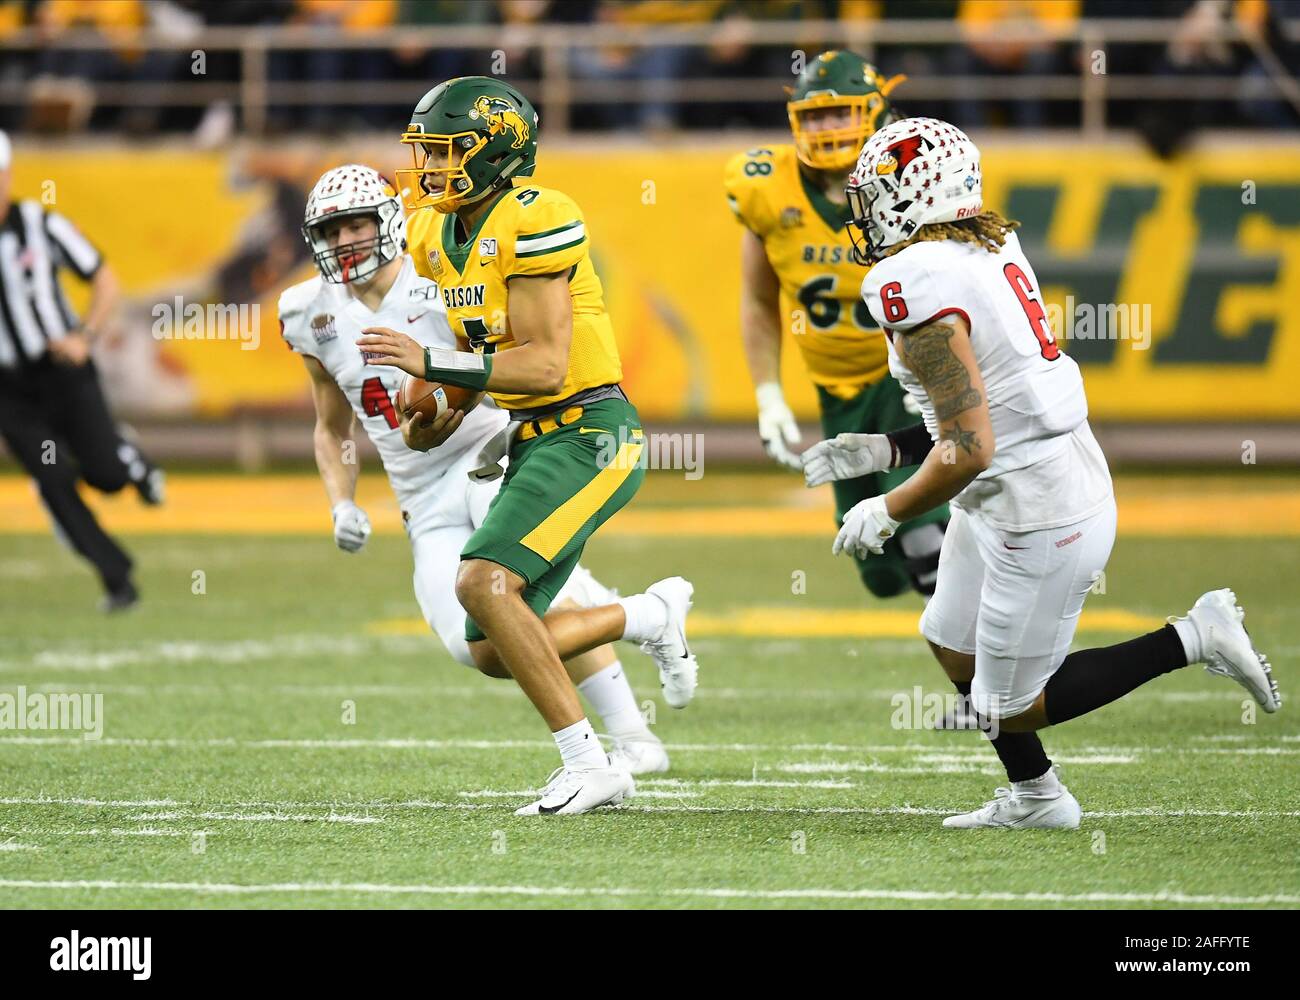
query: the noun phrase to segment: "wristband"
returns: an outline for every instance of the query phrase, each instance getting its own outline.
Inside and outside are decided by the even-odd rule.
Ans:
[[[492,372],[492,355],[456,351],[445,348],[424,347],[424,380],[463,387],[477,391],[485,391]]]
[[[899,468],[918,464],[923,461],[933,447],[933,442],[924,424],[920,423],[908,427],[885,433],[891,448],[891,468]]]

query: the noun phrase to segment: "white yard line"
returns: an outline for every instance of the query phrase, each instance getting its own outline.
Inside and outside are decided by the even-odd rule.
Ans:
[[[205,818],[245,820],[257,816],[288,820],[329,820],[331,813],[291,815],[267,810],[302,809],[384,811],[492,810],[504,808],[495,804],[437,800],[301,801],[243,801],[218,803],[231,811],[212,810],[212,804],[169,802],[175,808],[159,813],[136,814],[128,818],[141,821],[177,818]],[[944,816],[956,814],[970,808],[970,803],[943,808],[909,805],[877,807],[854,806],[802,807],[775,805],[638,805],[632,804],[621,807],[630,811],[653,812],[700,812],[722,814],[758,814],[897,815]],[[1300,818],[1300,810],[1245,810],[1163,809],[1155,807],[1104,811],[1084,811],[1084,818],[1126,818],[1141,817],[1164,818],[1213,817],[1236,818]],[[68,799],[48,797],[22,798],[0,798],[0,805],[81,806],[91,805],[120,808],[150,807],[157,804],[156,800],[139,801]],[[380,822],[374,817],[335,813],[340,822]],[[527,797],[535,791],[500,793]],[[242,810],[258,810],[251,814]]]
[[[540,793],[539,789],[506,790],[480,789],[457,792],[458,796],[469,799],[506,798],[525,800],[536,797]],[[684,790],[647,790],[640,787],[642,783],[639,779],[634,797],[638,799],[651,798],[675,799],[698,798],[702,796],[700,792]]]
[[[369,658],[381,651],[419,653],[428,651],[433,638],[421,636],[330,636],[317,633],[279,635],[272,639],[202,640],[170,640],[131,644],[108,650],[80,649],[44,650],[26,659],[6,658],[0,661],[0,672],[41,671],[107,671],[131,665],[216,664],[233,665],[290,659],[314,658],[326,654]]]
[[[166,748],[315,749],[352,750],[367,749],[477,750],[530,749],[553,748],[553,742],[537,740],[426,739],[416,738],[364,739],[324,739],[150,738],[106,737],[98,740],[87,740],[82,736],[0,736],[0,745]],[[978,755],[977,759],[987,758],[987,749],[981,744],[887,744],[865,745],[840,744],[668,743],[673,752],[813,752],[865,754],[889,753]],[[1124,758],[1157,753],[1207,755],[1281,756],[1300,755],[1300,746],[1266,746],[1202,747],[1174,745],[1139,747],[1084,747],[1067,749],[1067,755],[1117,758],[1108,763],[1128,763]],[[1295,742],[1297,738],[1283,736],[1278,739]]]
[[[97,692],[135,696],[156,697],[162,695],[229,695],[248,694],[263,697],[272,694],[294,697],[417,697],[421,696],[476,699],[483,697],[524,698],[516,685],[487,680],[481,683],[443,685],[431,684],[285,684],[261,685],[242,683],[95,683],[94,688]],[[914,689],[888,688],[799,688],[707,687],[700,689],[698,697],[704,700],[841,700],[846,702],[889,701],[901,695],[911,698]],[[1231,690],[1185,692],[1139,691],[1130,697],[1171,703],[1224,701],[1239,702],[1241,698]],[[74,670],[107,670],[105,657],[121,657],[122,653],[75,654],[86,658],[80,666],[66,668]],[[53,692],[84,689],[86,684],[51,682],[25,685],[31,691]],[[657,687],[633,685],[639,695],[652,696],[658,693]],[[0,661],[0,672],[18,672],[17,666]],[[925,688],[926,693],[949,694],[942,690]],[[49,662],[32,669],[49,670]],[[302,655],[316,655],[309,646]]]
[[[198,819],[239,822],[326,822],[350,824],[374,824],[384,822],[379,817],[326,813],[317,814],[268,812],[248,813],[221,811],[199,811],[179,809],[161,812],[134,814],[126,817],[129,821],[143,822]]]
[[[1181,892],[1138,893],[970,892],[894,889],[827,889],[809,888],[776,890],[687,887],[651,887],[647,888],[515,885],[451,885],[347,883],[222,883],[104,880],[52,880],[0,879],[0,889],[98,890],[150,891],[224,895],[339,893],[361,895],[492,896],[628,898],[626,897],[779,900],[870,900],[915,902],[1088,903],[1113,903],[1248,906],[1300,904],[1300,895],[1226,896]]]
[[[774,769],[782,773],[801,774],[836,773],[961,773],[991,769],[998,772],[998,758],[992,754],[917,753],[915,766],[899,766],[882,764],[875,761],[832,761],[784,763],[776,765]],[[1136,755],[1104,754],[1086,755],[1052,754],[1053,763],[1073,765],[1125,765],[1138,763]]]

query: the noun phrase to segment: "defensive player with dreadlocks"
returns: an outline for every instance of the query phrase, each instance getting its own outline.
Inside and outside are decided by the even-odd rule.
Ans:
[[[1080,823],[1080,805],[1057,777],[1035,731],[1095,711],[1160,675],[1197,663],[1242,685],[1267,713],[1277,711],[1281,701],[1267,659],[1253,647],[1234,593],[1226,588],[1202,594],[1187,615],[1158,630],[1110,647],[1069,652],[1078,617],[1114,543],[1117,513],[1107,462],[1089,427],[1087,401],[1079,367],[1057,344],[1047,320],[1040,284],[1014,233],[1016,225],[983,206],[979,150],[962,131],[943,121],[915,117],[884,127],[868,141],[847,184],[856,258],[872,266],[862,284],[863,299],[888,336],[891,370],[920,406],[923,422],[889,434],[843,433],[806,451],[804,471],[810,486],[920,461],[917,473],[883,495],[863,500],[849,512],[832,549],[862,559],[879,553],[903,522],[950,500],[954,511],[942,548],[935,591],[921,618],[920,631],[958,691],[969,696],[1011,781],[983,808],[944,820],[946,827],[1075,828]]]
[[[906,409],[907,395],[889,373],[886,341],[859,294],[862,268],[851,261],[844,184],[866,139],[897,116],[888,96],[903,77],[884,80],[872,65],[848,51],[827,51],[810,60],[789,95],[788,114],[794,144],[755,149],[735,156],[726,167],[725,186],[731,208],[743,226],[741,323],[743,344],[756,390],[759,432],[769,456],[789,468],[799,469],[799,431],[780,384],[782,334],[791,333],[818,395],[824,435],[866,430],[882,433],[915,423],[916,411]],[[912,588],[924,595],[932,593],[948,508],[942,505],[903,523],[881,557],[856,563],[862,582],[875,597],[892,597]],[[838,522],[860,500],[886,492],[912,474],[913,467],[891,468],[833,484]]]
[[[676,576],[605,607],[551,611],[556,593],[569,577],[589,536],[633,497],[644,477],[644,434],[636,411],[620,387],[622,367],[580,208],[565,193],[520,181],[533,175],[539,116],[517,89],[489,77],[464,77],[441,84],[422,97],[401,140],[415,153],[415,168],[398,172],[408,204],[407,237],[419,273],[438,284],[461,351],[427,345],[389,328],[375,327],[357,341],[374,365],[391,365],[427,379],[485,391],[511,415],[508,472],[483,521],[462,550],[456,593],[467,612],[466,639],[480,669],[504,669],[517,681],[552,732],[563,762],[536,801],[519,809],[521,815],[576,813],[619,802],[634,789],[628,770],[607,761],[560,661],[619,638],[637,641],[657,662],[666,701],[683,708],[695,691],[697,667],[684,635],[693,587]],[[403,425],[408,443],[421,447],[426,434],[453,441],[463,415],[451,410],[426,428]]]

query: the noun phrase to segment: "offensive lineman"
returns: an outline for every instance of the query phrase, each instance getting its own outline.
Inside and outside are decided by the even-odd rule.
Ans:
[[[824,436],[847,431],[886,432],[914,424],[916,410],[906,410],[907,394],[890,374],[885,339],[860,296],[861,266],[852,261],[843,186],[867,138],[898,116],[887,97],[904,78],[883,79],[872,65],[853,53],[833,49],[811,59],[789,94],[787,109],[794,142],[737,154],[727,165],[724,182],[731,208],[744,228],[741,250],[741,329],[759,410],[759,432],[769,456],[792,470],[802,466],[791,449],[799,443],[799,430],[781,389],[780,365],[783,330],[791,331],[817,392]],[[873,596],[885,598],[913,589],[924,595],[932,594],[948,509],[943,504],[903,523],[880,557],[856,561],[861,582]],[[833,483],[837,527],[853,505],[903,482],[915,469],[901,467]]]
[[[418,275],[405,252],[404,219],[397,195],[384,178],[370,167],[352,164],[327,171],[315,185],[306,206],[303,230],[320,275],[284,291],[279,303],[282,332],[290,347],[301,355],[310,376],[316,413],[315,456],[332,509],[335,541],[344,552],[359,552],[370,535],[370,521],[354,500],[359,465],[345,457],[358,421],[375,444],[399,504],[414,556],[414,590],[424,617],[456,661],[474,667],[464,636],[464,612],[456,598],[454,581],[461,548],[481,522],[500,485],[499,470],[482,454],[507,423],[505,412],[484,404],[469,412],[457,433],[425,453],[406,448],[393,402],[402,377],[395,369],[368,369],[354,341],[368,325],[400,325],[425,344],[447,347],[455,345],[436,284]],[[565,665],[574,683],[604,721],[613,742],[609,757],[633,774],[667,771],[669,757],[646,725],[624,671],[611,647],[606,645],[570,658]],[[567,606],[608,604],[615,598],[579,566],[558,599]],[[504,671],[483,671],[504,678]]]
[[[462,77],[440,84],[422,97],[401,140],[414,152],[415,168],[397,172],[407,199],[410,253],[419,273],[439,284],[461,351],[425,345],[389,328],[374,326],[357,343],[372,355],[367,364],[394,366],[427,379],[487,392],[511,415],[508,471],[485,519],[462,550],[456,593],[467,612],[466,639],[479,669],[505,669],[514,677],[552,732],[563,762],[536,801],[517,810],[522,815],[577,813],[621,801],[635,787],[625,768],[609,763],[583,713],[560,659],[620,638],[638,641],[657,662],[666,701],[681,708],[693,697],[698,669],[684,634],[693,588],[682,578],[671,578],[606,607],[556,611],[550,608],[592,533],[631,499],[644,477],[644,435],[637,413],[620,386],[621,366],[599,279],[591,262],[584,218],[578,206],[564,193],[528,183],[514,185],[534,172],[539,117],[516,88],[489,77]],[[454,434],[463,417],[449,411],[427,428],[434,435]],[[424,429],[406,425],[407,442],[421,446]]]
[[[977,714],[998,724],[987,732],[1011,782],[981,809],[945,819],[945,827],[1078,827],[1081,807],[1054,772],[1035,731],[1092,712],[1162,674],[1195,663],[1241,684],[1267,712],[1277,711],[1281,701],[1267,659],[1254,648],[1232,590],[1202,594],[1187,615],[1154,632],[1111,647],[1068,652],[1084,600],[1112,551],[1117,513],[1107,463],[1088,426],[1086,399],[1078,365],[1059,350],[1047,321],[1037,279],[1008,221],[983,208],[978,150],[965,134],[949,123],[923,118],[900,121],[879,131],[866,145],[846,186],[856,255],[871,266],[861,293],[889,340],[891,370],[921,406],[924,424],[882,435],[846,433],[813,446],[803,457],[809,486],[921,461],[915,476],[882,496],[865,499],[850,511],[832,549],[860,558],[879,551],[903,521],[950,499],[954,510],[941,552],[936,590],[921,619],[920,631],[959,692],[970,696]]]

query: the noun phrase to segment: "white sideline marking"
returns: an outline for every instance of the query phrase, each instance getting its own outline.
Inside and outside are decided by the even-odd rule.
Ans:
[[[18,843],[13,841],[0,842],[0,852],[39,851],[43,849],[39,846]]]
[[[971,806],[967,805],[940,808],[905,805],[881,807],[834,806],[830,807],[797,807],[773,805],[624,805],[623,810],[651,812],[703,812],[725,814],[793,813],[798,814],[902,815],[945,816],[967,811]],[[221,803],[233,809],[271,809],[280,808],[332,810],[342,808],[372,810],[494,810],[502,808],[494,804],[429,800],[372,800],[343,802],[323,801],[246,801]],[[1243,818],[1300,818],[1300,810],[1223,810],[1136,808],[1121,810],[1083,812],[1085,818],[1127,818],[1142,817],[1165,818],[1205,817]],[[157,803],[147,800],[137,802],[47,798],[0,798],[0,804],[75,806],[95,805],[125,808],[146,807]],[[157,815],[190,818],[191,811],[183,808],[172,814],[139,814],[129,818],[143,820]],[[306,819],[325,820],[330,815],[326,813]],[[169,804],[183,807],[196,804],[173,802]],[[197,818],[205,814],[194,811],[193,816]],[[510,794],[531,795],[533,791]]]
[[[175,749],[220,747],[250,749],[417,749],[440,750],[459,749],[484,750],[553,748],[553,742],[536,740],[423,739],[413,738],[367,739],[279,739],[245,740],[230,738],[142,738],[108,737],[88,742],[81,736],[0,736],[0,745],[63,745],[83,747],[110,746]],[[855,753],[971,754],[988,756],[983,745],[892,744],[872,745],[826,744],[763,744],[743,743],[723,744],[669,743],[673,752],[832,752]],[[1208,755],[1281,756],[1300,755],[1300,747],[1261,746],[1239,747],[1192,747],[1177,745],[1140,747],[1080,747],[1071,751],[1077,755],[1125,757],[1153,753]]]
[[[431,684],[283,684],[263,686],[251,684],[178,683],[142,684],[128,683],[96,684],[96,691],[136,696],[228,694],[252,693],[264,696],[270,693],[288,696],[348,697],[371,696],[411,697],[415,696],[479,698],[486,696],[523,698],[517,685],[486,682],[479,684],[445,685]],[[702,689],[699,697],[723,700],[788,700],[798,698],[813,700],[888,701],[905,691],[892,688],[860,689],[774,688],[724,687]],[[1139,690],[1129,697],[1176,703],[1188,702],[1241,701],[1232,691],[1144,692]],[[83,685],[51,682],[27,686],[29,690],[46,691],[81,690]],[[634,686],[636,693],[651,696],[659,690],[649,685]],[[83,665],[65,668],[71,670],[114,669],[110,666]],[[0,672],[16,672],[21,667],[0,660]],[[119,653],[96,653],[85,664]],[[53,656],[62,654],[48,653],[40,655]],[[42,663],[41,668],[49,669],[49,665]]]
[[[798,889],[776,890],[708,888],[658,888],[497,885],[440,885],[353,883],[274,883],[256,884],[148,881],[0,879],[0,888],[29,889],[73,889],[165,891],[235,895],[336,892],[373,895],[516,896],[596,897],[663,896],[682,898],[792,900],[796,899],[878,900],[936,902],[1169,903],[1192,905],[1300,905],[1300,896],[1278,894],[1261,896],[1224,896],[1174,892],[1146,893],[1035,893],[860,889]]]
[[[82,806],[131,808],[172,806],[183,804],[171,799],[121,800],[110,800],[80,797],[1,797],[0,805],[78,805]]]
[[[346,656],[370,656],[383,651],[416,653],[429,651],[430,638],[422,636],[325,636],[315,633],[282,635],[271,640],[249,639],[221,641],[199,640],[176,640],[140,643],[108,651],[78,650],[45,650],[26,660],[8,659],[0,660],[0,673],[27,670],[108,671],[122,666],[187,663],[241,664],[293,658],[309,658],[327,654]]]
[[[198,811],[182,809],[162,812],[136,814],[128,816],[128,820],[141,822],[186,819],[203,819],[219,821],[250,822],[328,822],[352,824],[372,824],[384,822],[379,817],[332,814],[292,814],[265,812],[257,813],[222,812],[218,811]]]
[[[918,753],[916,766],[899,766],[882,764],[878,762],[844,761],[801,762],[779,764],[774,768],[782,773],[803,774],[832,773],[905,773],[912,774],[990,772],[999,773],[998,760],[994,754],[968,755]],[[1112,765],[1138,763],[1134,755],[1065,755],[1052,755],[1054,763],[1074,765]]]
[[[541,789],[507,790],[479,789],[481,790],[461,791],[456,794],[465,798],[533,798],[540,794]],[[664,798],[669,799],[700,798],[702,793],[690,791],[645,790],[640,787],[641,781],[637,780],[638,787],[631,797],[642,798]]]
[[[799,788],[846,789],[854,787],[851,782],[840,780],[788,781],[764,779],[744,779],[736,780],[714,779],[700,779],[696,780],[672,778],[662,779],[642,779],[637,783],[661,787],[702,788],[716,787],[729,788]]]
[[[208,837],[213,835],[210,831],[168,830],[145,827],[137,830],[114,828],[107,830],[102,830],[95,828],[52,832],[56,836],[148,836],[171,837],[190,837],[197,833],[201,833]]]
[[[700,793],[692,789],[707,788],[808,788],[844,790],[855,787],[851,782],[826,780],[810,781],[788,781],[755,779],[733,780],[711,779],[694,780],[674,779],[640,779],[636,780],[635,798],[699,798]],[[539,794],[539,789],[515,790],[480,789],[471,791],[460,791],[458,795],[467,798],[521,797]]]

